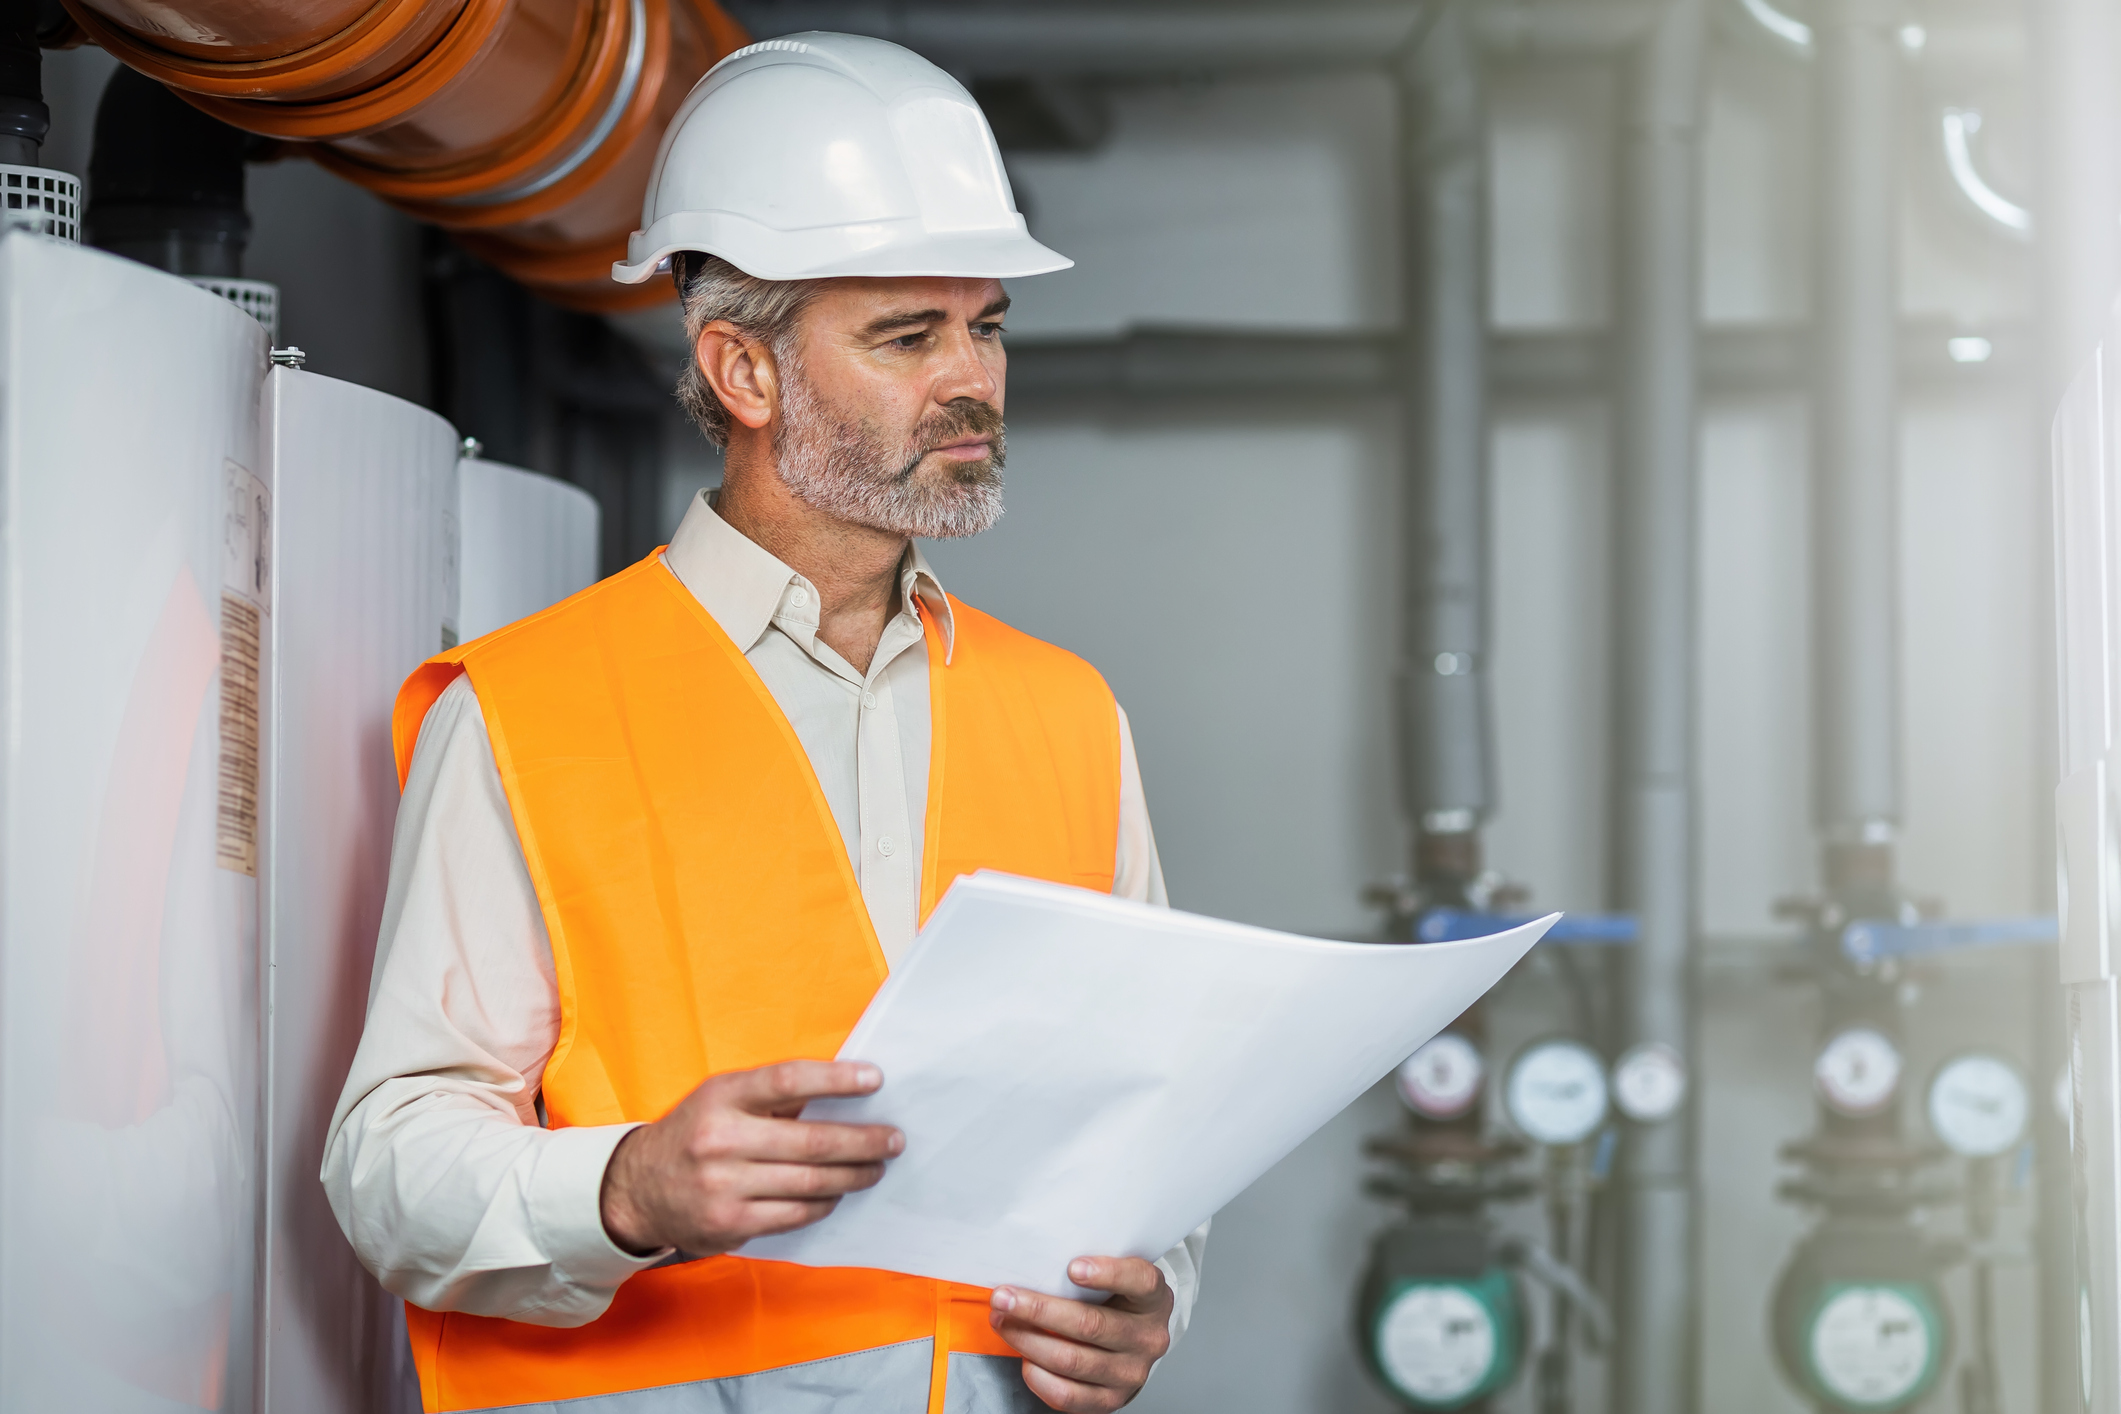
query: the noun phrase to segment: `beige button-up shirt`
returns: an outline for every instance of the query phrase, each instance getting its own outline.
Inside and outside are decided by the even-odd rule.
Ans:
[[[602,1172],[628,1125],[542,1128],[536,1097],[561,1024],[552,953],[472,684],[461,676],[438,699],[424,721],[401,802],[364,1033],[328,1133],[322,1177],[332,1206],[362,1260],[389,1290],[427,1309],[464,1311],[553,1326],[577,1326],[601,1315],[624,1280],[668,1254],[635,1257],[610,1242],[599,1213]],[[901,576],[903,610],[888,622],[866,675],[817,637],[819,602],[816,587],[720,519],[703,495],[695,499],[663,562],[742,649],[801,740],[840,830],[887,961],[895,964],[917,931],[930,741],[927,649],[914,599],[939,618],[946,654],[954,632],[948,600],[917,548],[909,551]],[[1122,710],[1120,815],[1114,894],[1162,905],[1165,893],[1127,721]],[[1175,1292],[1174,1336],[1190,1316],[1207,1225],[1159,1260]]]

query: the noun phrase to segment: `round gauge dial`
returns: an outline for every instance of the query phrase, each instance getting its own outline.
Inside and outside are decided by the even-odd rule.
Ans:
[[[1398,1068],[1395,1085],[1402,1100],[1415,1113],[1434,1120],[1449,1120],[1465,1114],[1478,1102],[1485,1077],[1485,1065],[1477,1048],[1464,1037],[1448,1031],[1431,1039]]]
[[[1467,1399],[1488,1382],[1499,1353],[1498,1331],[1491,1311],[1471,1293],[1456,1284],[1422,1284],[1406,1287],[1380,1314],[1376,1328],[1376,1351],[1379,1365],[1389,1380],[1411,1399],[1423,1404],[1449,1406]]]
[[[1654,1123],[1668,1118],[1677,1111],[1685,1099],[1688,1083],[1685,1062],[1674,1048],[1659,1042],[1644,1042],[1625,1052],[1614,1066],[1612,1080],[1614,1105],[1629,1119],[1642,1123]]]
[[[1971,1052],[1948,1061],[1933,1077],[1926,1100],[1930,1129],[1947,1148],[1962,1157],[1992,1157],[2012,1151],[2023,1139],[2030,1111],[2027,1086],[2013,1065],[1993,1055]]]
[[[1847,1286],[1822,1303],[1812,1320],[1805,1346],[1815,1376],[1825,1391],[1844,1406],[1858,1410],[1898,1408],[1930,1380],[1936,1347],[1929,1315],[1902,1291],[1888,1286]]]
[[[1897,1092],[1902,1063],[1898,1050],[1886,1035],[1869,1027],[1851,1027],[1833,1036],[1817,1055],[1814,1068],[1815,1083],[1827,1106],[1839,1113],[1853,1117],[1875,1114],[1889,1106]]]
[[[1505,1088],[1505,1106],[1510,1119],[1520,1132],[1537,1143],[1557,1146],[1577,1144],[1589,1137],[1605,1120],[1609,1100],[1604,1067],[1597,1054],[1576,1041],[1557,1039],[1536,1043],[1519,1054],[1511,1068]]]

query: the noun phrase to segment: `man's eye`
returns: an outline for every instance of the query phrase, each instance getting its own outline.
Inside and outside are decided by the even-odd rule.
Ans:
[[[927,338],[926,331],[901,336],[891,341],[893,346],[902,350],[911,351],[920,345]]]
[[[1004,327],[998,322],[984,322],[974,325],[974,331],[979,337],[992,339],[1000,336]]]

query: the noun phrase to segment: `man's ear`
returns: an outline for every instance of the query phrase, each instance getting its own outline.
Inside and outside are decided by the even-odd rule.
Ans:
[[[763,429],[771,420],[778,405],[778,376],[771,352],[760,342],[746,337],[729,321],[712,321],[703,328],[693,350],[704,380],[734,421],[753,430]]]

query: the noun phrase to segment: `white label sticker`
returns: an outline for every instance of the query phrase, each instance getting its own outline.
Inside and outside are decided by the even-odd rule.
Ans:
[[[270,495],[264,483],[245,468],[231,460],[224,463],[223,588],[241,595],[262,609],[267,609],[270,583]]]
[[[260,656],[262,620],[261,609],[236,592],[224,592],[222,597],[221,652],[220,752],[217,799],[216,864],[223,869],[255,876],[258,868],[258,806],[260,773]]]

